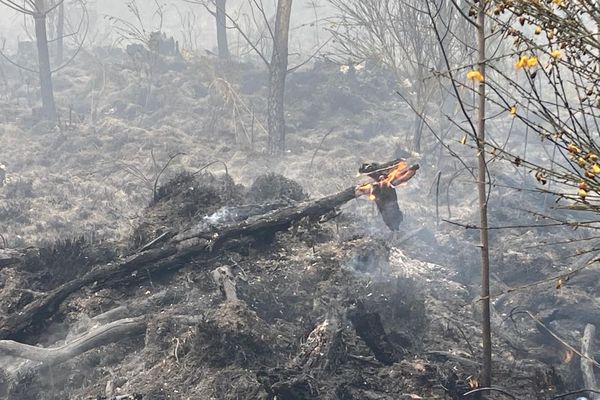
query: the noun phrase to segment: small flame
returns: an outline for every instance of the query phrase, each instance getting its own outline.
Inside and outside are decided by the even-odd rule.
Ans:
[[[572,361],[574,354],[574,352],[573,351],[569,349],[570,350],[566,350],[563,356],[563,363],[568,364]]]
[[[416,173],[417,168],[418,170],[418,165],[409,166],[403,159],[396,164],[385,174],[383,174],[386,171],[383,171],[377,182],[370,182],[362,184],[357,187],[357,191],[368,196],[369,200],[374,201],[376,200],[375,189],[383,187],[390,187],[394,188],[401,184],[406,182],[412,178]]]

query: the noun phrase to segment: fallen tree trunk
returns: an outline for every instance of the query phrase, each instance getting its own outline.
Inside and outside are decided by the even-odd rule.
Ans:
[[[155,307],[160,307],[162,303],[174,298],[174,294],[168,290],[163,290],[141,301],[134,301],[121,305],[103,313],[97,315],[90,319],[94,324],[107,324],[120,319],[140,316],[145,314]]]
[[[145,250],[115,262],[95,267],[83,276],[63,284],[30,303],[18,313],[0,318],[0,339],[12,339],[23,341],[21,337],[25,333],[37,331],[44,322],[52,317],[62,302],[70,295],[85,287],[96,288],[122,286],[145,279],[155,273],[162,273],[176,270],[182,267],[192,258],[213,258],[217,253],[225,248],[230,241],[246,237],[270,237],[279,231],[285,231],[293,224],[305,218],[316,219],[326,214],[357,196],[355,188],[351,187],[340,192],[320,199],[286,207],[260,215],[253,216],[241,222],[222,226],[218,231],[213,228],[192,228],[176,235],[158,248]]]
[[[164,268],[175,265],[178,261],[177,252],[174,245],[163,249],[150,250],[127,258],[121,262],[111,263],[97,267],[83,276],[63,284],[28,304],[18,313],[7,316],[3,316],[0,320],[0,340],[5,339],[19,340],[24,333],[35,330],[55,313],[59,306],[68,296],[84,287],[93,285],[99,288],[108,285],[109,283],[116,284],[120,282],[130,282],[137,274],[137,270],[147,265],[151,265],[157,268]]]
[[[90,350],[107,344],[116,342],[128,337],[143,333],[147,327],[144,318],[139,318],[131,318],[119,320],[97,328],[76,338],[65,345],[53,348],[43,348],[20,343],[10,340],[4,340],[0,341],[0,356],[10,356],[29,360],[42,362],[46,366],[51,366],[59,364]]]

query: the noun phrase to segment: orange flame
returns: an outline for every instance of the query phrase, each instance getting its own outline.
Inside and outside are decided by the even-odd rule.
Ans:
[[[374,182],[369,182],[362,184],[357,187],[357,191],[368,196],[369,200],[376,201],[375,189],[383,187],[390,187],[394,188],[401,184],[406,182],[412,178],[416,173],[418,166],[410,166],[404,161],[400,161],[396,164],[395,164],[387,174],[380,176],[378,181]]]

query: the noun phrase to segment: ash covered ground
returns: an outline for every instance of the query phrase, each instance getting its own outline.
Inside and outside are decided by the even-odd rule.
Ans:
[[[478,232],[445,223],[442,219],[477,221],[475,191],[453,160],[432,144],[428,153],[411,156],[422,165],[416,177],[397,191],[404,219],[399,232],[389,232],[372,203],[362,196],[339,207],[341,214],[318,220],[303,220],[271,235],[240,237],[207,257],[192,256],[172,268],[155,270],[142,263],[120,281],[92,282],[59,302],[49,314],[9,339],[58,351],[87,334],[127,319],[134,328],[123,337],[51,365],[3,355],[0,370],[0,397],[8,399],[458,399],[478,381],[480,351],[478,301],[479,261]],[[168,58],[149,77],[120,50],[99,48],[85,52],[54,78],[62,118],[60,127],[37,121],[31,114],[32,93],[28,81],[8,65],[3,65],[0,148],[8,176],[0,191],[0,222],[4,248],[0,253],[0,307],[3,325],[32,304],[67,283],[138,254],[153,240],[197,226],[217,231],[243,213],[266,207],[294,207],[358,184],[356,172],[362,162],[391,160],[399,155],[415,117],[394,93],[391,76],[368,66],[359,74],[342,74],[337,64],[319,61],[290,75],[287,85],[288,152],[277,159],[265,154],[266,135],[263,125],[267,76],[263,70],[250,64],[221,64],[211,57]],[[539,246],[586,234],[565,229],[520,228],[536,219],[521,208],[545,207],[553,200],[536,193],[505,188],[534,186],[533,179],[516,175],[510,165],[497,169],[490,201],[492,224],[517,226],[492,232],[494,382],[522,399],[543,399],[582,387],[578,356],[522,310],[526,311],[577,349],[586,323],[600,324],[596,303],[598,271],[593,265],[559,288],[554,277],[579,266],[574,245]],[[520,290],[509,290],[542,280],[547,282]]]

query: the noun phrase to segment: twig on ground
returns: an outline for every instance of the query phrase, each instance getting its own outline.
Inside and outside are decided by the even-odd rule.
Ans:
[[[590,389],[583,389],[575,391],[574,391],[558,395],[551,398],[550,400],[555,400],[564,398],[570,396],[579,394],[583,394],[589,392],[600,394],[600,390]]]
[[[565,347],[583,359],[587,360],[595,366],[600,368],[600,364],[594,359],[584,354],[568,343],[560,337],[549,328],[541,321],[530,312],[527,310],[521,310],[513,309],[510,314],[511,320],[515,314],[525,314],[541,327],[556,340]]]
[[[482,392],[493,391],[500,393],[515,400],[517,399],[516,397],[507,391],[501,388],[495,387],[486,387],[482,388],[479,388],[475,389],[463,394],[463,397],[470,396],[470,395]]]

